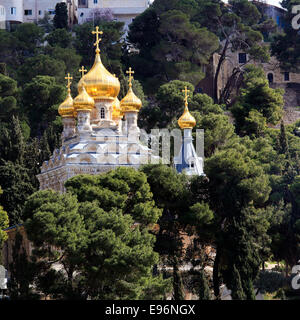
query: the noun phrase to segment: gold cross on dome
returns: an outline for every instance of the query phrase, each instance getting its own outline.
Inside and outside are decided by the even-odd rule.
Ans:
[[[67,86],[66,86],[69,90],[72,82],[70,81],[74,78],[70,76],[70,72],[69,74],[68,72],[67,77],[64,78],[67,80]]]
[[[96,27],[96,31],[92,31],[92,34],[96,34],[96,43],[95,41],[94,46],[96,46],[96,52],[98,53],[100,52],[99,45],[99,44],[102,39],[103,38],[99,38],[99,35],[101,35],[104,33],[101,31],[99,31],[99,27],[97,25]]]
[[[133,71],[131,67],[128,69],[130,70],[125,72],[128,74],[129,74],[129,86],[131,87],[132,86],[132,82],[133,78],[132,75],[136,72]]]
[[[189,91],[185,85],[185,89],[181,91],[184,93],[185,93],[185,99],[184,97],[185,102],[185,106],[189,105],[188,104],[188,99],[189,95],[187,94],[191,91],[190,90]]]
[[[79,68],[79,73],[80,71],[82,78],[84,75],[86,71],[87,73],[87,71],[84,67],[83,65],[80,70]]]

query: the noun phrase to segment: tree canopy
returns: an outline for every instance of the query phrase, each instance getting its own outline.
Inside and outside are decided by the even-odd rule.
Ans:
[[[91,297],[95,299],[142,299],[148,295],[148,290],[152,291],[152,298],[161,298],[169,283],[160,277],[152,277],[152,266],[158,262],[158,254],[153,251],[155,237],[149,233],[149,227],[155,223],[161,214],[161,210],[155,206],[145,174],[132,169],[120,168],[99,176],[80,175],[71,179],[66,183],[67,193],[61,195],[53,191],[40,191],[31,196],[26,203],[25,210],[27,232],[36,249],[34,254],[50,266],[57,262],[62,263],[68,277],[62,282],[67,284],[65,290],[61,295],[67,296],[71,295],[81,298]],[[48,267],[43,274],[44,280],[52,271]],[[61,278],[61,270],[55,274],[54,282]],[[50,251],[44,250],[45,246],[52,246]]]

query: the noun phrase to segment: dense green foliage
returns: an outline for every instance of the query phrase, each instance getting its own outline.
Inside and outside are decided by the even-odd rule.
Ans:
[[[167,296],[177,300],[184,299],[188,285],[182,267],[192,264],[187,276],[190,282],[190,291],[201,300],[221,298],[220,286],[224,284],[231,290],[233,299],[255,299],[256,288],[272,293],[283,287],[281,278],[272,286],[260,270],[266,261],[284,261],[287,276],[300,257],[300,153],[299,122],[285,127],[282,121],[279,129],[271,129],[270,125],[279,125],[283,112],[283,92],[270,87],[262,69],[250,63],[268,61],[270,52],[261,39],[273,40],[272,51],[287,69],[298,67],[299,35],[286,24],[285,34],[278,34],[273,22],[266,18],[260,6],[245,0],[231,0],[229,6],[218,0],[155,0],[153,4],[132,23],[125,43],[123,36],[123,22],[100,20],[94,22],[104,31],[101,44],[101,59],[108,70],[119,78],[121,84],[120,99],[127,93],[128,83],[125,71],[131,65],[135,70],[133,88],[143,103],[139,116],[139,126],[148,131],[153,128],[178,128],[177,121],[184,109],[184,86],[190,90],[188,101],[190,110],[197,122],[196,129],[205,129],[205,177],[189,178],[166,165],[146,165],[137,170],[121,168],[98,176],[79,175],[67,181],[65,195],[50,191],[38,191],[37,175],[41,165],[61,144],[62,121],[57,114],[58,105],[66,98],[65,75],[69,72],[73,75],[72,96],[77,95],[78,69],[82,65],[89,69],[94,61],[94,36],[90,33],[94,27],[92,22],[74,26],[73,30],[67,30],[66,16],[58,6],[53,24],[47,15],[37,25],[28,23],[20,24],[11,32],[0,30],[0,185],[0,229],[14,224],[24,223],[30,240],[36,249],[28,262],[18,235],[14,247],[10,292],[13,299],[37,298],[32,290],[32,284],[45,296],[60,299],[163,299]],[[218,81],[221,68],[228,54],[240,51],[249,54],[244,67],[234,70],[223,92],[210,96],[194,91],[203,76],[204,67],[210,64],[213,52],[221,54],[213,82]],[[286,19],[291,18],[291,7],[296,1],[282,1],[287,10]],[[212,262],[206,248],[211,248],[215,255]],[[0,249],[6,235],[0,230]],[[213,267],[213,275],[207,273],[207,266]],[[172,272],[160,269],[171,266]],[[233,116],[233,121],[228,117],[229,110]],[[54,269],[58,264],[62,266],[61,270]],[[236,94],[231,101],[233,88]]]
[[[62,281],[61,286],[57,289],[61,297],[67,298],[120,299],[143,299],[151,290],[153,299],[163,297],[165,289],[168,285],[168,281],[164,281],[161,277],[152,277],[151,267],[158,262],[158,254],[153,251],[153,246],[155,237],[149,233],[152,224],[156,222],[162,211],[155,206],[145,174],[132,169],[120,168],[114,171],[98,176],[77,176],[69,180],[66,185],[67,193],[62,195],[52,191],[41,191],[36,193],[29,198],[26,204],[24,213],[27,218],[25,225],[29,238],[35,246],[34,255],[38,259],[37,268],[44,269],[39,275],[38,287],[45,294],[59,294],[55,291],[49,291],[49,284],[46,292],[41,285],[53,271],[50,267],[54,263],[60,263],[68,277],[64,277],[61,270],[52,275],[52,285],[58,284]]]
[[[184,10],[177,1],[164,1],[156,0],[152,6],[134,20],[130,27],[130,31],[128,37],[129,42],[135,46],[139,51],[139,55],[129,52],[128,57],[128,61],[133,65],[141,79],[148,84],[147,86],[151,91],[157,89],[157,85],[177,79],[197,84],[204,76],[201,70],[201,66],[207,64],[210,56],[219,46],[217,37],[212,33],[198,23],[191,20],[191,16],[189,10]]]
[[[299,72],[300,64],[300,37],[299,30],[293,28],[292,22],[294,19],[297,25],[299,22],[296,15],[299,12],[293,12],[293,8],[300,5],[300,0],[282,0],[282,6],[288,11],[284,18],[284,32],[276,35],[274,40],[272,44],[272,52],[277,58],[281,63],[282,67],[288,70]]]
[[[245,134],[258,136],[262,135],[266,127],[266,124],[277,124],[282,117],[283,113],[283,107],[284,103],[283,98],[283,90],[270,88],[268,81],[265,77],[263,70],[250,64],[246,69],[244,76],[244,84],[239,97],[236,103],[231,109],[231,111],[235,119],[235,123],[237,132],[242,135]]]

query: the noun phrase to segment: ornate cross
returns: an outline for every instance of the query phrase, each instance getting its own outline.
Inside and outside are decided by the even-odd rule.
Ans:
[[[191,91],[190,90],[189,91],[185,85],[185,89],[181,91],[184,93],[185,93],[185,100],[184,98],[185,102],[185,106],[189,105],[188,104],[188,99],[189,95],[187,94]]]
[[[97,25],[96,27],[96,31],[92,31],[92,34],[96,34],[96,43],[95,41],[94,46],[96,46],[96,52],[98,53],[100,52],[99,45],[99,44],[102,39],[103,38],[99,38],[99,35],[101,35],[104,33],[101,31],[99,31],[99,27]]]
[[[136,73],[132,70],[131,66],[129,69],[130,70],[125,72],[128,74],[129,74],[129,84],[130,88],[132,85],[132,81],[133,79],[132,74]]]
[[[67,80],[67,87],[69,90],[72,82],[70,81],[74,78],[70,76],[70,72],[69,74],[68,72],[67,77],[64,78]]]
[[[85,72],[87,72],[87,71],[84,67],[83,65],[80,70],[79,68],[79,72],[80,72],[82,77],[83,77]]]

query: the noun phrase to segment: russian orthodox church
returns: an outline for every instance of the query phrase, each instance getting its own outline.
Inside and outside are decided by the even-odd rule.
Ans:
[[[151,159],[156,157],[148,147],[140,142],[140,130],[137,124],[138,114],[142,106],[142,102],[134,93],[132,89],[132,81],[134,72],[129,67],[129,89],[125,97],[119,102],[118,95],[120,91],[120,81],[106,69],[101,61],[99,45],[101,32],[97,26],[93,32],[96,36],[96,52],[94,64],[88,73],[83,66],[80,70],[82,76],[78,84],[78,94],[73,100],[70,87],[72,78],[69,73],[66,78],[68,91],[66,99],[59,107],[58,112],[63,121],[62,145],[60,149],[55,150],[49,161],[45,161],[41,168],[41,172],[37,177],[39,181],[41,190],[48,189],[64,192],[64,183],[70,178],[79,174],[99,174],[123,166],[137,168],[142,164],[152,163]],[[198,157],[192,142],[192,129],[197,123],[188,110],[187,97],[187,89],[185,89],[186,96],[184,112],[178,123],[184,133],[184,138],[180,153],[175,159],[175,167],[178,172],[184,172],[188,175],[203,175],[203,169],[202,158]]]

